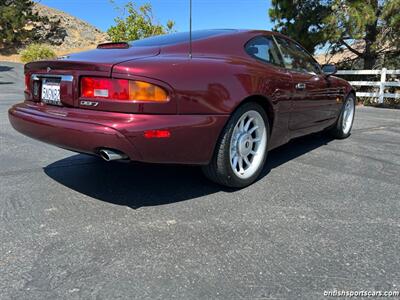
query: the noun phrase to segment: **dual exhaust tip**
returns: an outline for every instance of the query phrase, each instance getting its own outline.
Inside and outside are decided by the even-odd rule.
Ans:
[[[104,159],[105,161],[124,160],[128,159],[128,156],[125,154],[121,152],[113,150],[107,149],[100,149],[99,153],[100,157]]]

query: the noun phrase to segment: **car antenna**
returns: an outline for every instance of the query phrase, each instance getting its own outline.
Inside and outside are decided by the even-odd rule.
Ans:
[[[189,8],[189,58],[192,59],[192,0],[189,0],[190,7]]]

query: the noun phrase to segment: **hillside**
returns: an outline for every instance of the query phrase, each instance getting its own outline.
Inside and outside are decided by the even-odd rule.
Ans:
[[[49,34],[50,30],[49,26],[44,25],[40,35],[44,37],[50,36],[44,39],[46,43],[51,44],[51,48],[59,55],[69,53],[82,51],[94,48],[98,44],[109,40],[108,35],[92,25],[84,21],[62,11],[37,3],[36,2],[34,9],[40,16],[46,16],[52,21],[60,21],[56,34]],[[0,55],[0,61],[19,61],[19,55],[14,55],[4,56]],[[30,24],[27,24],[27,28],[29,28]]]
[[[52,43],[58,45],[59,50],[60,49],[83,48],[93,46],[105,41],[108,39],[108,35],[90,24],[86,22],[57,9],[51,8],[36,2],[34,10],[36,12],[41,16],[47,16],[52,21],[60,21],[60,26],[59,35],[52,39]],[[46,27],[42,30],[46,31]]]
[[[353,60],[357,58],[357,56],[349,50],[347,49],[343,49],[342,51],[334,54],[331,54],[329,51],[325,53],[322,53],[314,55],[314,58],[321,64],[325,64],[330,63],[337,64],[341,62],[349,60]],[[359,41],[352,44],[352,47],[356,50],[360,52],[364,51],[365,44],[363,41]]]
[[[351,60],[356,58],[356,55],[350,51],[344,48],[343,52],[335,53],[336,54],[324,53],[314,55],[314,57],[321,65],[330,63],[333,64],[337,64],[343,61]]]

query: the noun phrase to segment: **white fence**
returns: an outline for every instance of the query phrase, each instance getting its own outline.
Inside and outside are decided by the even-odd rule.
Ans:
[[[387,70],[385,67],[381,70],[338,70],[336,74],[339,75],[380,75],[380,81],[349,81],[350,84],[354,86],[365,86],[376,87],[380,89],[375,92],[356,92],[356,97],[368,97],[377,98],[379,103],[383,103],[384,98],[396,98],[400,99],[400,93],[385,93],[385,87],[400,87],[400,81],[387,81],[387,75],[400,75],[400,70]]]

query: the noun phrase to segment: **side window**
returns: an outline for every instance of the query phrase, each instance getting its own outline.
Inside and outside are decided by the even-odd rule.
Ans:
[[[266,62],[280,66],[283,66],[279,58],[278,51],[274,42],[271,37],[263,36],[259,36],[250,40],[245,46],[245,50],[249,55]]]
[[[308,53],[301,47],[297,44],[291,41],[284,38],[275,37],[280,48],[283,58],[283,62],[286,68],[295,70],[297,71],[318,74],[320,73],[320,69],[318,65]]]

